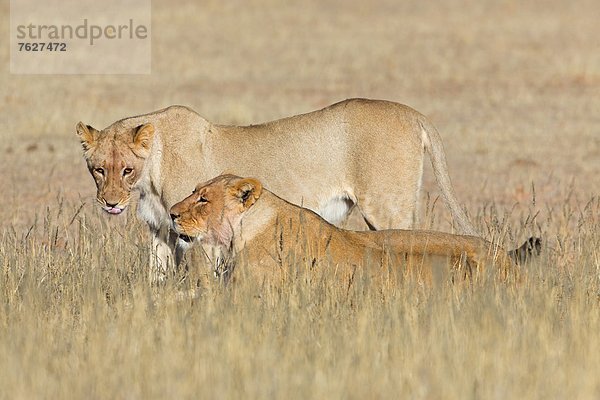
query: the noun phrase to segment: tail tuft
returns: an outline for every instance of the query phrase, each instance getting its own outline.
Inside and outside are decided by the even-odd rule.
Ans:
[[[538,237],[531,237],[527,239],[523,245],[515,249],[508,252],[509,257],[513,259],[517,264],[523,264],[528,261],[535,257],[539,256],[541,252],[542,239]]]

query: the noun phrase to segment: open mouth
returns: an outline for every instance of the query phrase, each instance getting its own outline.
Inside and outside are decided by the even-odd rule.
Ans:
[[[188,243],[190,243],[195,239],[192,237],[187,235],[181,234],[179,234],[179,239],[180,239]]]

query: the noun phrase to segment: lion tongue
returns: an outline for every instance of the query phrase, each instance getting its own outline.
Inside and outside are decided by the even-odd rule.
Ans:
[[[122,211],[122,209],[114,207],[115,208],[112,208],[106,209],[107,212],[111,214],[120,214]]]

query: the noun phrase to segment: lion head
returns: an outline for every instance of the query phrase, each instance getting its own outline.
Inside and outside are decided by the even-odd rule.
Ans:
[[[121,130],[117,132],[99,131],[88,125],[79,122],[76,129],[84,150],[84,155],[90,172],[95,181],[97,189],[97,200],[105,211],[114,215],[119,214],[128,206],[131,196],[131,189],[138,180],[141,174],[146,159],[149,155],[154,134],[154,127],[150,124],[145,124],[134,128]]]
[[[192,194],[172,207],[170,212],[175,230],[183,240],[190,241],[196,238],[207,244],[228,246],[232,243],[234,228],[239,222],[244,214],[259,198],[262,192],[262,184],[254,178],[242,178],[231,175],[222,175],[207,182],[198,185]]]

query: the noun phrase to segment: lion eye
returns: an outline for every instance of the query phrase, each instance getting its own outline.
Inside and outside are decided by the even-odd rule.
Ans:
[[[132,168],[125,168],[123,171],[123,176],[125,176],[131,174],[133,170]]]
[[[95,172],[100,175],[104,175],[104,169],[102,168],[95,168],[94,171]]]
[[[198,198],[197,202],[200,203],[207,203],[208,201],[204,196],[200,196],[202,197]]]

